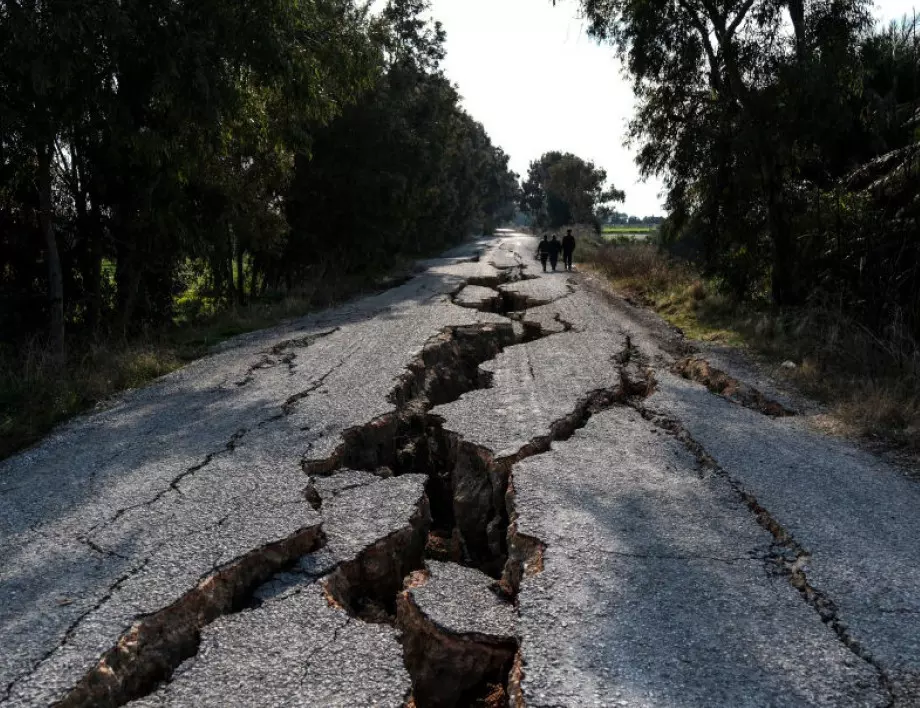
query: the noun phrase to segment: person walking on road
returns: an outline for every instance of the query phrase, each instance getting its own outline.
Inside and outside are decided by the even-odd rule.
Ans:
[[[550,264],[554,273],[556,270],[559,252],[562,248],[561,244],[558,240],[556,235],[554,234],[548,245],[549,257]]]
[[[562,247],[564,266],[566,270],[571,271],[572,269],[572,258],[575,247],[575,238],[572,234],[572,230],[570,228],[562,241]]]
[[[544,234],[543,238],[539,243],[537,251],[537,254],[542,264],[543,271],[546,272],[547,268],[547,263],[550,253],[550,243],[548,240],[547,234]]]

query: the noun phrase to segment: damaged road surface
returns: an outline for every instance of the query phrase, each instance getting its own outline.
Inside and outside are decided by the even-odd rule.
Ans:
[[[0,464],[0,706],[583,706],[920,705],[920,488],[879,459],[810,431],[794,409],[703,360],[688,363],[686,347],[654,317],[596,289],[586,277],[540,271],[530,236],[507,232],[424,263],[417,277],[385,293],[231,341],[213,355],[59,429],[42,444]]]

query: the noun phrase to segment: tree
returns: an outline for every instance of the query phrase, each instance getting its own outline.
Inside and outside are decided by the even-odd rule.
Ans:
[[[639,0],[581,0],[596,38],[613,42],[633,78],[638,108],[629,130],[643,174],[664,177],[669,215],[662,228],[663,238],[692,246],[707,271],[738,298],[758,298],[768,295],[777,306],[795,306],[810,300],[832,300],[885,337],[907,330],[920,336],[920,247],[917,240],[918,202],[914,185],[920,168],[916,140],[920,102],[920,50],[916,17],[877,31],[871,28],[865,0],[826,3],[815,0],[731,0],[725,4],[696,0]]]
[[[792,0],[778,4],[767,0],[734,0],[721,4],[695,0],[626,2],[621,0],[582,0],[595,36],[613,41],[632,75],[640,109],[631,127],[632,138],[641,144],[640,165],[646,174],[663,174],[669,187],[669,206],[678,223],[718,235],[719,242],[706,245],[710,261],[729,254],[758,254],[767,248],[771,254],[772,295],[776,304],[792,304],[802,298],[797,275],[797,245],[792,233],[791,183],[801,172],[804,157],[818,142],[838,139],[845,127],[854,66],[853,40],[866,24],[866,5],[860,0],[830,4]],[[757,280],[756,267],[747,280]],[[759,238],[766,233],[767,245]]]
[[[427,1],[392,0],[378,17],[356,0],[228,0],[0,2],[0,345],[34,335],[38,321],[60,359],[65,338],[126,336],[141,328],[172,324],[179,294],[195,291],[207,306],[226,307],[263,295],[275,296],[334,270],[375,271],[398,256],[430,252],[513,216],[518,177],[508,170],[508,157],[492,143],[484,128],[461,109],[458,93],[439,68],[445,52],[443,27],[426,19]]]
[[[233,278],[216,259],[220,253],[241,272],[244,252],[255,249],[261,232],[273,243],[284,223],[280,201],[295,152],[308,150],[312,131],[331,120],[369,84],[375,50],[368,35],[367,13],[348,0],[226,2],[80,0],[76,2],[0,3],[0,145],[3,161],[16,160],[3,171],[7,213],[16,221],[19,239],[33,231],[23,204],[33,204],[35,228],[45,244],[39,256],[47,265],[51,341],[60,358],[66,322],[96,330],[101,322],[103,305],[117,314],[116,328],[126,330],[143,323],[159,324],[170,321],[178,267],[186,257],[207,257],[219,281],[233,289]],[[112,299],[104,303],[103,260],[115,263]],[[34,183],[34,196],[22,191]]]
[[[350,271],[377,268],[399,256],[416,255],[456,243],[472,231],[511,216],[518,177],[508,170],[508,157],[492,144],[484,129],[460,108],[458,93],[438,68],[446,35],[437,23],[429,25],[418,17],[427,10],[427,3],[410,0],[395,0],[385,8],[374,31],[380,44],[379,71],[373,88],[331,124],[315,133],[310,159],[299,158],[286,209],[292,230],[283,262],[296,265],[301,272]]]
[[[611,188],[605,191],[604,187],[607,177],[606,172],[593,164],[569,153],[547,152],[538,160],[531,163],[527,179],[523,184],[520,200],[521,209],[532,215],[538,225],[554,228],[571,223],[590,223],[598,217],[596,210],[608,208],[611,203],[625,200],[624,192]]]

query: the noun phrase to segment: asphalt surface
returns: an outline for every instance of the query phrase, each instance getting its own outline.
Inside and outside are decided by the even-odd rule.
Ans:
[[[800,416],[772,419],[669,372],[687,347],[655,317],[609,295],[583,274],[541,273],[533,238],[507,232],[423,263],[417,276],[385,293],[228,342],[212,355],[63,427],[35,448],[0,463],[0,705],[404,705],[417,690],[417,705],[455,705],[459,690],[471,697],[506,664],[509,644],[518,652],[506,689],[513,704],[532,706],[677,706],[920,705],[920,488],[901,472],[855,447],[811,431]],[[717,351],[697,353],[776,400],[784,395],[765,377]],[[434,677],[455,661],[455,672],[441,684]]]

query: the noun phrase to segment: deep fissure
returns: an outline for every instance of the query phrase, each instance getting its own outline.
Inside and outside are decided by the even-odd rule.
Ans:
[[[201,629],[218,617],[244,608],[256,588],[306,554],[317,550],[325,541],[322,531],[318,525],[299,530],[287,538],[254,550],[206,575],[199,583],[169,606],[149,615],[137,618],[133,625],[79,682],[55,705],[68,708],[80,706],[107,707],[119,706],[149,693],[162,681],[169,678],[177,666],[198,652]]]
[[[596,413],[635,397],[646,397],[654,388],[654,379],[628,339],[625,352],[611,361],[621,375],[613,386],[592,391],[579,400],[571,412],[551,424],[547,433],[533,438],[513,455],[496,459],[491,451],[444,428],[443,420],[429,412],[436,405],[453,401],[469,391],[490,386],[490,377],[478,367],[509,345],[527,342],[527,333],[516,335],[501,324],[449,329],[426,347],[392,394],[398,412],[349,434],[337,456],[340,468],[361,469],[385,476],[413,473],[426,475],[430,517],[424,551],[407,540],[384,539],[351,564],[342,566],[326,581],[330,600],[364,621],[394,622],[396,606],[413,621],[400,622],[410,675],[419,691],[414,698],[418,707],[459,705],[429,678],[449,666],[468,667],[470,653],[480,652],[482,660],[492,670],[451,677],[450,686],[463,685],[464,702],[497,695],[495,667],[499,667],[501,694],[507,700],[508,680],[518,646],[492,638],[461,636],[424,620],[401,588],[414,571],[422,570],[425,558],[463,564],[493,577],[495,590],[508,602],[514,602],[522,576],[541,570],[543,543],[518,533],[513,524],[514,495],[511,469],[518,461],[549,451],[552,441],[568,439]],[[423,657],[455,651],[457,662],[441,661],[435,670]],[[388,568],[389,576],[369,582],[368,569]],[[335,473],[323,464],[307,463],[305,468],[316,474]],[[466,492],[462,500],[453,491],[461,482]],[[400,549],[402,557],[394,562],[393,549]],[[440,647],[441,653],[430,651],[434,642]]]
[[[506,323],[451,327],[429,341],[395,386],[390,397],[396,411],[345,432],[342,443],[328,460],[304,460],[303,469],[311,475],[326,475],[345,468],[371,471],[381,476],[417,473],[427,476],[427,499],[407,528],[373,544],[352,561],[340,564],[328,577],[327,588],[329,599],[362,620],[392,622],[404,579],[423,567],[425,557],[444,558],[480,569],[496,580],[515,576],[508,571],[509,504],[506,500],[513,463],[549,449],[551,441],[567,438],[594,414],[632,392],[633,386],[618,385],[589,393],[570,414],[552,424],[549,432],[530,441],[513,456],[497,459],[487,450],[444,429],[442,420],[428,412],[435,406],[453,401],[470,391],[491,386],[491,376],[478,367],[508,347],[551,335],[533,324],[515,327],[510,321]],[[280,541],[252,551],[212,573],[173,604],[137,622],[58,705],[120,705],[153,691],[181,662],[197,653],[201,629],[219,616],[247,607],[256,589],[325,543],[320,527],[311,527]],[[452,476],[459,470],[478,479],[483,492],[474,506],[454,504]],[[469,687],[468,696],[496,694],[494,671]],[[502,662],[502,692],[511,663]],[[308,486],[306,497],[316,508],[322,504],[318,495],[310,496]],[[517,585],[505,582],[508,598],[512,599]],[[478,644],[463,641],[465,652]],[[521,555],[511,554],[514,563]]]

